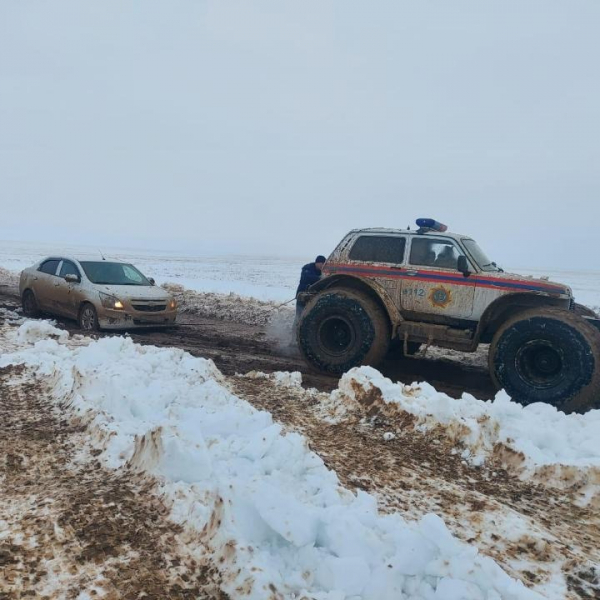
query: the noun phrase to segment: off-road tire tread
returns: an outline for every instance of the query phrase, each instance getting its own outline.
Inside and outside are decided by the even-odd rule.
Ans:
[[[327,366],[304,345],[302,338],[302,323],[317,303],[326,295],[333,294],[349,300],[353,300],[359,303],[370,319],[374,330],[374,339],[372,345],[359,364],[376,367],[384,358],[389,350],[391,335],[391,328],[388,316],[385,311],[376,301],[360,291],[341,287],[325,290],[313,298],[305,308],[297,330],[298,346],[306,361],[320,371],[331,374],[340,375],[358,364]]]
[[[498,389],[503,387],[496,375],[495,362],[498,345],[504,333],[518,322],[536,317],[555,319],[563,322],[579,332],[589,344],[594,358],[594,369],[589,383],[572,396],[564,400],[555,406],[566,413],[577,412],[582,413],[594,408],[600,408],[600,331],[586,321],[574,311],[570,311],[555,307],[542,307],[521,311],[509,318],[496,332],[490,345],[488,359],[489,371],[493,382]]]

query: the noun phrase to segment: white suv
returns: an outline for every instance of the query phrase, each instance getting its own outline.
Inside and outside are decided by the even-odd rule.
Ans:
[[[480,343],[491,343],[489,361],[492,378],[499,388],[505,388],[514,399],[526,403],[544,401],[568,411],[600,406],[600,322],[593,312],[575,304],[571,289],[559,283],[507,273],[491,261],[471,237],[447,232],[446,226],[431,219],[418,219],[418,230],[374,229],[355,230],[346,235],[325,263],[321,280],[300,297],[307,304],[297,331],[299,346],[306,360],[321,371],[338,374],[360,364],[376,365],[387,353],[392,341],[410,355],[424,344],[471,352],[475,351]]]

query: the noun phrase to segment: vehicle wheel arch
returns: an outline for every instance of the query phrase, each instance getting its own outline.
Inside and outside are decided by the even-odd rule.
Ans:
[[[341,274],[326,277],[310,287],[310,292],[319,292],[327,289],[338,288],[343,288],[363,292],[378,303],[384,310],[389,320],[393,337],[399,324],[404,320],[398,308],[385,288],[373,280],[351,275]]]
[[[564,300],[553,298],[548,296],[529,293],[522,293],[518,292],[504,295],[493,302],[488,306],[479,321],[476,333],[476,338],[479,343],[490,343],[496,332],[502,325],[507,320],[519,313],[534,308],[546,308],[551,307],[564,308]]]

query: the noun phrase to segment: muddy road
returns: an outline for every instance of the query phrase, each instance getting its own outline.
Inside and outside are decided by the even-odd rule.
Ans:
[[[227,596],[219,591],[219,571],[192,552],[182,528],[168,519],[168,510],[153,491],[153,481],[127,469],[116,472],[105,469],[93,456],[83,460],[80,452],[89,436],[85,426],[66,419],[47,396],[45,386],[21,366],[0,368],[0,515],[0,598],[4,600],[31,598],[68,600],[77,598],[102,597],[108,600],[161,599],[188,600],[195,597],[204,600],[226,600]]]
[[[302,373],[305,386],[314,387],[321,391],[331,391],[337,387],[338,378],[317,373],[309,368],[295,347],[288,344],[291,334],[290,330],[280,331],[275,338],[269,326],[220,319],[190,312],[180,314],[178,328],[169,331],[157,330],[131,331],[127,334],[137,343],[180,348],[193,355],[212,359],[220,370],[227,375],[257,371],[269,373],[276,371],[298,371]],[[425,381],[453,397],[460,397],[464,391],[482,399],[488,399],[494,396],[495,390],[486,368],[466,362],[460,359],[434,358],[416,358],[390,359],[378,367],[383,374],[393,380],[408,383],[415,381]],[[0,287],[0,307],[15,309],[20,307],[18,291],[10,286]],[[72,333],[79,333],[78,327],[73,321],[58,319],[59,325]],[[100,335],[122,335],[113,333],[101,333]]]

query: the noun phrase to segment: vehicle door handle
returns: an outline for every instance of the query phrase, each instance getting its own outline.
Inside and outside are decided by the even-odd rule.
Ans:
[[[393,264],[390,268],[394,270],[402,270],[402,267],[400,266],[393,266]]]
[[[407,270],[406,273],[407,275],[414,276],[418,274],[418,271],[414,270]]]
[[[54,284],[55,287],[59,287],[61,285],[60,282],[58,282]]]

